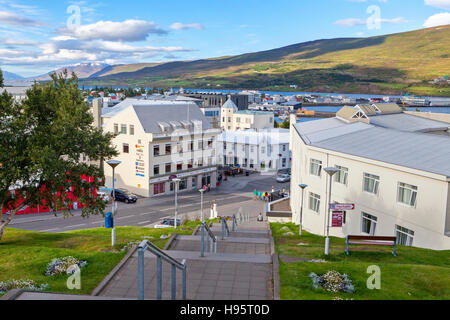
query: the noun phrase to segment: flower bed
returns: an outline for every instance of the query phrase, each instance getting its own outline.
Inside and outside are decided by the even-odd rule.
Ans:
[[[23,289],[33,291],[43,291],[49,288],[48,284],[42,284],[38,286],[35,281],[31,280],[9,280],[4,282],[0,282],[0,296],[2,296],[10,290],[15,289]]]
[[[47,276],[52,276],[60,274],[72,274],[76,271],[74,270],[70,270],[70,267],[77,265],[80,269],[85,266],[87,265],[87,261],[79,260],[71,256],[68,257],[60,258],[53,259],[49,264],[47,267],[45,274]]]
[[[314,289],[321,287],[327,291],[335,293],[339,292],[343,292],[353,294],[354,292],[354,287],[351,280],[349,279],[348,275],[344,274],[343,275],[336,271],[330,271],[323,275],[318,275],[312,272],[309,276],[312,280]]]

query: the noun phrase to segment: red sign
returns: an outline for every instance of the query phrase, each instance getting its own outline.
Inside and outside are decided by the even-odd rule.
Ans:
[[[341,227],[343,226],[343,222],[344,212],[342,211],[333,211],[332,214],[332,227]]]
[[[348,211],[355,210],[355,204],[331,204],[331,209],[333,210],[344,211]]]

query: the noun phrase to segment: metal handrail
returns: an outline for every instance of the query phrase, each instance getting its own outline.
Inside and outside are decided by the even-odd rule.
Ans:
[[[222,220],[222,240],[226,239],[225,238],[225,237],[229,237],[230,233],[230,231],[228,225],[226,221],[226,218],[223,217]]]
[[[205,230],[207,233],[206,241],[206,245],[209,249],[208,253],[214,251],[214,253],[217,253],[217,242],[218,242],[217,238],[206,223],[207,222],[203,222],[202,224],[201,233],[201,257],[204,257],[205,247]]]
[[[181,263],[176,260],[165,253],[160,249],[148,240],[143,240],[138,248],[138,280],[139,300],[144,300],[144,254],[147,250],[153,254],[157,257],[157,300],[162,300],[162,260],[164,260],[172,265],[172,287],[171,296],[172,300],[176,300],[176,268],[180,269],[182,272],[183,300],[186,300],[186,275],[187,271],[186,260],[183,260]]]
[[[233,232],[236,231],[237,225],[238,225],[237,221],[236,216],[237,215],[233,214],[232,219],[232,230]]]

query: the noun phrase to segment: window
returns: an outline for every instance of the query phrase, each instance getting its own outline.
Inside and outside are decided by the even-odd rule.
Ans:
[[[166,154],[169,155],[172,153],[172,148],[171,144],[166,144],[165,149]]]
[[[134,129],[134,125],[130,125],[129,131],[130,129],[130,135],[134,135],[135,133]]]
[[[320,195],[315,194],[310,192],[309,201],[309,209],[317,213],[319,213],[320,209]]]
[[[251,119],[249,118],[247,118],[245,122],[248,124],[251,124]]]
[[[160,184],[155,184],[154,187],[154,195],[163,194],[165,193],[165,183],[158,183]]]
[[[212,148],[213,147],[214,139],[215,138],[212,138],[208,140],[208,148]]]
[[[201,141],[198,141],[198,148],[199,150],[203,150],[203,140],[199,140]]]
[[[380,177],[378,176],[365,173],[364,176],[364,191],[375,194],[378,194],[379,190]]]
[[[286,167],[287,161],[286,157],[285,159],[284,157],[282,160],[282,166],[283,168]]]
[[[264,154],[265,154],[266,148],[265,147],[261,147],[261,153]]]
[[[119,133],[119,129],[118,124],[114,124],[114,133],[117,134]]]
[[[403,183],[399,183],[398,188],[398,202],[405,204],[409,206],[414,207],[416,206],[417,194],[418,187]]]
[[[363,212],[362,215],[362,233],[368,234],[369,235],[374,236],[376,231],[377,217],[371,215]]]
[[[321,174],[322,166],[322,161],[317,160],[313,159],[311,159],[310,168],[310,174],[312,175],[319,176],[320,178]]]
[[[165,173],[171,173],[172,169],[172,167],[171,163],[167,163],[165,166]]]
[[[199,159],[198,162],[198,167],[203,167],[203,159]]]
[[[154,175],[159,175],[160,173],[160,166],[159,165],[155,165],[154,168]]]
[[[155,156],[159,156],[160,154],[160,147],[161,146],[157,145],[153,147],[154,155]]]
[[[128,154],[129,154],[129,144],[123,144],[123,153]]]
[[[285,146],[287,145],[283,145],[283,152],[285,152],[287,147]]]
[[[347,185],[348,181],[348,168],[338,166],[335,167],[340,171],[336,173],[335,178],[335,182],[345,185]]]
[[[413,242],[414,235],[414,231],[408,229],[400,226],[396,225],[396,230],[397,244],[402,245],[408,246],[412,246]]]
[[[250,152],[253,153],[254,153],[254,146],[251,146],[250,148]]]
[[[189,160],[188,165],[188,169],[192,169],[193,167],[193,160]]]
[[[126,124],[122,124],[121,127],[121,134],[127,134],[127,125]]]
[[[183,165],[181,162],[177,164],[177,171],[182,171],[183,169]]]
[[[237,117],[236,120],[237,123],[240,123],[241,122],[241,118],[239,117]]]

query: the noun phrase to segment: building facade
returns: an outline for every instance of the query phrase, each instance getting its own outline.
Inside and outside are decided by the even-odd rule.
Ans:
[[[229,131],[233,131],[250,129],[254,129],[258,130],[274,128],[275,115],[271,112],[265,112],[245,110],[239,111],[236,105],[229,99],[223,106],[221,110],[221,126],[223,130]]]
[[[152,101],[127,99],[114,110],[103,115],[103,130],[119,134],[113,141],[120,154],[116,159],[123,162],[116,168],[116,187],[123,188],[143,197],[150,197],[174,193],[175,187],[172,181],[175,178],[181,179],[179,192],[197,190],[206,185],[215,188],[217,180],[216,149],[217,137],[221,131],[217,129],[213,129],[196,104],[189,102],[163,101]],[[112,170],[105,163],[106,185],[112,186]]]
[[[224,166],[230,165],[239,167],[245,170],[260,172],[276,172],[279,170],[291,168],[291,155],[289,145],[289,130],[283,129],[267,129],[258,131],[254,130],[224,131],[218,138],[217,149],[217,164]]]
[[[291,204],[293,215],[293,222],[299,224],[300,220],[300,211],[303,205],[303,224],[306,230],[319,235],[325,235],[328,215],[329,175],[323,170],[328,167],[336,167],[339,171],[332,179],[331,203],[351,203],[356,205],[356,210],[345,212],[343,228],[330,228],[330,235],[340,237],[351,235],[397,236],[398,244],[440,250],[450,250],[450,141],[449,124],[402,113],[395,105],[376,105],[341,109],[336,118],[291,125],[292,175]],[[296,186],[301,184],[307,184],[302,205],[302,189]]]

